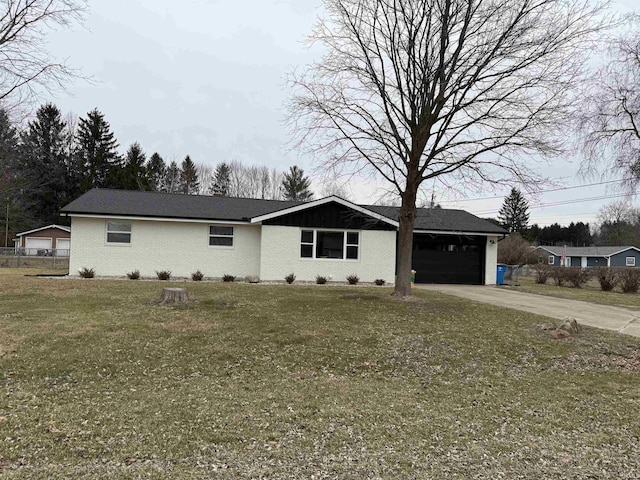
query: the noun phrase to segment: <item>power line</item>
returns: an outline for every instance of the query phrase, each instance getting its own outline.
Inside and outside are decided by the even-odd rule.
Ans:
[[[556,188],[554,189],[542,190],[537,193],[548,193],[576,189],[602,185],[623,182],[629,179],[619,179],[617,180],[613,180],[581,185],[576,186],[562,187]],[[439,203],[454,203],[475,201],[488,200],[493,200],[499,197],[495,196],[490,197],[484,197],[467,199],[455,200],[443,200]]]

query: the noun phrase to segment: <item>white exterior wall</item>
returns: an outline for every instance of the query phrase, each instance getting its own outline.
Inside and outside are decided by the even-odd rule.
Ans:
[[[499,237],[495,236],[488,236],[487,239],[485,261],[485,285],[496,285],[497,281],[497,249]]]
[[[262,252],[260,270],[262,279],[269,280],[283,280],[286,275],[293,272],[299,281],[314,281],[317,275],[331,277],[330,281],[346,282],[346,275],[357,274],[362,282],[372,282],[376,279],[383,279],[392,284],[395,282],[396,231],[360,230],[359,260],[333,259],[319,259],[301,258],[300,254],[301,236],[301,228],[297,227],[271,226],[263,225],[261,238]]]
[[[143,277],[156,277],[155,271],[170,270],[175,277],[188,277],[197,270],[202,271],[206,277],[218,278],[225,274],[235,275],[241,277],[248,275],[259,275],[260,263],[260,225],[229,225],[234,227],[233,247],[219,247],[209,246],[209,223],[159,221],[147,220],[131,220],[131,244],[106,244],[106,227],[107,219],[72,217],[70,264],[69,271],[71,275],[77,275],[78,270],[83,267],[94,268],[97,276],[124,276],[126,273],[138,269]]]

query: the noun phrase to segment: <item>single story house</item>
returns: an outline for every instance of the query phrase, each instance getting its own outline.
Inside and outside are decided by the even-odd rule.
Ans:
[[[14,242],[16,254],[32,256],[50,256],[54,255],[68,257],[70,250],[70,243],[71,231],[69,227],[52,224],[38,228],[23,232],[17,234]]]
[[[60,214],[71,217],[73,246],[70,259],[70,270],[73,274],[83,267],[92,268],[101,276],[123,276],[127,272],[139,270],[142,276],[155,276],[155,271],[170,270],[175,277],[187,277],[198,269],[208,277],[218,278],[226,274],[238,276],[256,275],[267,281],[281,281],[288,273],[294,273],[299,281],[313,281],[318,274],[335,281],[342,281],[350,274],[357,274],[364,283],[382,278],[391,284],[395,281],[399,207],[359,205],[334,196],[307,202],[299,202],[102,189],[93,189],[63,208]],[[419,209],[414,232],[413,267],[417,272],[416,281],[428,283],[496,284],[497,242],[507,231],[465,211],[440,209]]]
[[[543,256],[544,263],[557,266],[588,267],[604,266],[609,267],[633,267],[640,266],[640,249],[633,246],[607,246],[585,247],[565,247],[539,246],[536,250],[545,254],[546,260]]]

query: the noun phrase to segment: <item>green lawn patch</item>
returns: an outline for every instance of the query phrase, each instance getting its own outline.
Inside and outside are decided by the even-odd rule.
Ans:
[[[549,319],[422,291],[411,301],[394,301],[389,288],[352,286],[332,287],[112,280],[50,279],[0,276],[0,478],[222,478],[317,479],[408,478],[636,478],[640,467],[640,340],[590,328],[568,340],[550,340],[537,326]],[[159,305],[162,287],[186,287],[193,301],[186,306]]]

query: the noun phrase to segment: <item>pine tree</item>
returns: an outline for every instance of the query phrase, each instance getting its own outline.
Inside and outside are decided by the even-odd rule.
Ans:
[[[231,168],[227,163],[223,162],[223,163],[218,164],[215,170],[212,187],[212,190],[215,195],[228,196],[231,179]]]
[[[172,161],[166,169],[163,191],[167,193],[176,193],[180,191],[180,176],[181,174],[180,169],[175,161]]]
[[[83,180],[81,184],[81,191],[86,191],[93,187],[107,187],[114,183],[120,172],[117,170],[123,167],[117,151],[118,144],[108,122],[104,119],[104,115],[99,110],[95,109],[87,114],[87,118],[80,118],[76,138],[77,144],[75,154],[75,160],[78,167],[84,174]]]
[[[70,189],[69,166],[69,160],[66,149],[66,123],[62,120],[60,110],[54,105],[49,103],[40,107],[36,113],[36,119],[28,123],[26,131],[22,133],[19,157],[19,171],[24,181],[23,194],[33,220],[33,227],[42,224],[60,223],[59,211],[62,206],[70,201],[69,194]]]
[[[312,199],[313,194],[310,190],[310,179],[304,176],[304,171],[295,165],[289,168],[289,172],[285,172],[282,184],[282,191],[284,200],[301,201],[306,201]]]
[[[131,145],[126,154],[124,159],[124,163],[116,182],[113,186],[119,188],[130,190],[152,190],[151,182],[148,176],[147,168],[145,164],[146,160],[146,156],[138,142],[136,142]]]
[[[198,193],[198,188],[199,186],[197,170],[193,161],[191,160],[189,155],[187,155],[181,165],[180,182],[180,189],[181,193],[194,195]]]
[[[19,167],[19,149],[18,132],[11,122],[5,110],[0,109],[0,217],[2,221],[2,240],[0,244],[6,247],[10,246],[14,234],[18,231],[27,229],[29,225],[25,214],[30,210],[25,207],[25,196],[18,193],[25,188],[25,180]]]
[[[528,212],[529,206],[528,202],[517,188],[512,188],[510,193],[505,199],[503,205],[500,210],[498,217],[502,224],[509,232],[514,233],[519,232],[527,228],[529,220],[529,214]]]
[[[165,191],[166,168],[167,168],[163,159],[156,151],[150,157],[146,167],[150,184],[152,190],[157,191]]]

